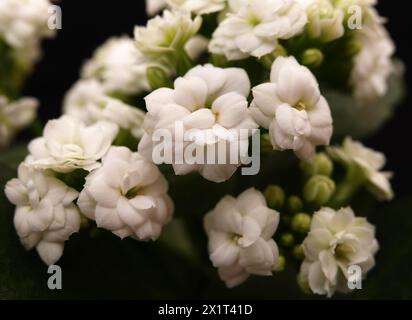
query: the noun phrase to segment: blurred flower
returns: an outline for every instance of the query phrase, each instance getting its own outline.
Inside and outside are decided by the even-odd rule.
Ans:
[[[283,150],[292,149],[300,158],[309,159],[315,154],[316,146],[329,144],[333,129],[331,113],[327,102],[319,91],[319,86],[315,77],[306,67],[302,66],[292,57],[287,58],[278,57],[273,64],[270,78],[271,82],[259,85],[252,90],[254,99],[251,106],[251,112],[258,123],[269,131],[272,144],[275,149]]]
[[[119,237],[124,238],[129,236],[141,240],[155,240],[159,237],[162,227],[170,221],[173,213],[173,202],[167,194],[168,184],[166,180],[154,164],[145,160],[137,153],[132,153],[127,147],[112,147],[102,161],[102,167],[94,171],[87,176],[84,188],[79,197],[78,204],[84,215],[97,222],[97,226],[111,231]]]
[[[360,103],[367,104],[383,97],[387,92],[389,76],[393,73],[395,68],[392,61],[392,57],[395,51],[395,46],[383,25],[386,20],[379,16],[375,9],[370,8],[365,10],[364,19],[362,29],[356,31],[355,35],[357,40],[361,46],[361,51],[355,56],[353,69],[351,75],[350,82],[353,88],[355,97]]]
[[[122,93],[128,95],[136,95],[144,91],[149,91],[149,86],[146,77],[147,64],[142,54],[137,49],[135,45],[134,40],[128,37],[113,37],[108,40],[100,47],[95,52],[93,58],[86,63],[83,68],[82,73],[82,78],[94,78],[100,81],[105,91],[108,92]]]
[[[186,44],[185,49],[189,57],[193,60],[195,60],[199,58],[203,53],[207,52],[209,41],[207,38],[200,35],[197,35],[190,39]]]
[[[99,121],[92,125],[87,126],[78,119],[68,116],[64,116],[56,120],[49,121],[45,127],[43,132],[43,136],[32,141],[29,145],[30,156],[26,162],[31,166],[37,168],[49,168],[55,171],[66,173],[79,169],[90,171],[101,166],[98,162],[107,152],[118,131],[118,126],[112,123],[104,121]]]
[[[373,150],[364,146],[359,142],[354,141],[348,136],[343,143],[342,147],[329,147],[327,151],[330,156],[347,167],[355,166],[359,169],[362,176],[357,178],[362,179],[362,178],[366,179],[367,187],[378,199],[391,200],[394,196],[389,179],[390,179],[393,173],[380,171],[384,168],[386,162],[386,158],[384,154]]]
[[[363,278],[375,264],[374,256],[378,249],[378,244],[375,237],[375,230],[374,226],[367,222],[365,218],[356,218],[351,208],[343,208],[338,211],[328,208],[324,208],[315,213],[312,219],[311,229],[303,244],[305,259],[301,267],[299,278],[299,283],[305,288],[316,294],[332,296],[336,291],[345,293],[351,290],[348,287],[349,267],[355,265],[360,266]]]
[[[206,154],[211,154],[212,150],[217,154],[219,145],[225,143],[240,143],[242,138],[238,130],[243,129],[251,131],[244,142],[248,144],[248,137],[252,134],[251,130],[257,127],[249,113],[247,100],[250,90],[250,82],[247,74],[244,70],[236,68],[222,69],[209,65],[195,67],[183,77],[177,79],[174,84],[174,89],[161,88],[148,95],[145,100],[148,111],[145,122],[145,129],[146,133],[139,145],[139,149],[148,159],[152,159],[152,153],[154,146],[153,135],[156,129],[174,130],[174,123],[182,122],[184,131],[196,130],[195,144]],[[227,161],[223,164],[197,163],[191,164],[186,161],[182,163],[173,162],[175,173],[179,175],[184,175],[197,170],[205,178],[211,181],[220,182],[228,180],[234,173],[240,164],[239,160],[235,163],[224,157]],[[240,159],[242,148],[238,148],[239,157]],[[229,152],[231,148],[225,148]]]
[[[301,32],[307,21],[307,17],[301,6],[293,0],[248,0],[241,6],[239,11],[228,14],[215,31],[209,46],[209,50],[215,54],[225,55],[228,60],[238,60],[253,56],[259,58],[270,53],[275,50],[279,39],[288,39]]]
[[[218,203],[214,209],[205,216],[204,225],[206,231],[209,239],[209,248],[210,258],[214,266],[218,268],[219,275],[228,287],[233,287],[242,283],[252,274],[266,276],[272,275],[278,263],[279,255],[278,248],[275,242],[272,238],[277,228],[279,221],[279,213],[267,207],[264,197],[259,191],[252,188],[245,191],[236,199],[230,196],[226,196]]]
[[[38,101],[33,98],[22,98],[16,101],[10,101],[5,97],[0,95],[0,147],[8,145],[11,139],[12,139],[16,132],[24,128],[30,124],[34,119],[36,115],[36,111],[38,106]]]
[[[48,28],[48,22],[50,15],[48,10],[52,3],[48,0],[27,0],[23,1],[19,0],[2,0],[0,3],[0,37],[13,48],[18,48],[27,47],[27,43],[37,43],[44,37],[51,37],[55,31]]]
[[[143,134],[143,129],[142,129],[145,113],[138,108],[125,104],[121,100],[107,96],[100,83],[93,79],[88,80],[79,80],[66,95],[64,103],[64,112],[68,115],[77,118],[87,125],[91,125],[102,120],[116,124],[122,129],[130,131],[135,138],[141,138]]]
[[[182,12],[165,10],[162,16],[158,16],[148,21],[147,26],[143,27],[139,26],[135,27],[135,37],[137,48],[141,51],[145,58],[151,61],[155,61],[159,64],[169,67],[173,66],[180,57],[186,44],[198,31],[202,23],[202,19],[199,17],[192,19],[190,13],[186,13]]]
[[[208,14],[221,11],[226,7],[227,0],[166,0],[167,2],[172,8],[184,11],[194,13],[199,15]]]
[[[59,260],[62,255],[64,247],[64,242],[69,238],[71,234],[77,232],[80,227],[80,216],[77,208],[72,202],[79,196],[77,191],[68,187],[61,181],[55,178],[44,171],[30,169],[24,163],[19,166],[17,179],[13,179],[6,184],[5,192],[7,197],[16,207],[14,219],[14,224],[18,235],[25,248],[29,250],[35,247],[41,258],[47,265],[53,265]]]
[[[146,12],[149,17],[155,16],[156,14],[160,12],[167,7],[167,0],[145,0],[146,6]]]

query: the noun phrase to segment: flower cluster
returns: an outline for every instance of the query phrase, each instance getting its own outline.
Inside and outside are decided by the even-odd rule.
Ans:
[[[368,204],[359,192],[364,188],[378,200],[391,200],[394,196],[390,181],[392,174],[383,170],[386,162],[385,156],[348,137],[339,146],[329,147],[332,137],[338,143],[342,137],[334,135],[334,126],[342,121],[336,111],[336,101],[330,93],[338,91],[349,100],[345,106],[355,118],[362,106],[388,94],[388,79],[392,72],[394,47],[371,0],[148,0],[146,10],[151,17],[146,26],[136,26],[133,38],[123,37],[112,38],[102,45],[82,68],[81,76],[64,98],[63,116],[46,124],[42,135],[28,143],[29,154],[19,168],[18,177],[6,185],[6,196],[16,207],[14,222],[17,233],[26,249],[36,248],[44,263],[53,264],[61,257],[64,245],[72,233],[81,230],[92,233],[98,228],[104,229],[123,239],[127,237],[140,241],[159,240],[193,262],[198,254],[187,250],[201,250],[206,244],[200,236],[170,243],[162,232],[172,220],[176,208],[179,219],[185,220],[184,228],[202,220],[207,239],[210,260],[227,287],[237,287],[252,275],[270,276],[286,268],[299,270],[298,283],[305,292],[329,296],[337,292],[350,292],[351,267],[360,267],[363,279],[375,263],[374,257],[378,249],[374,227],[364,218],[356,217]],[[0,97],[0,144],[33,118],[35,101],[23,99],[16,102]],[[43,35],[40,28],[16,37],[26,27],[4,30],[0,3],[0,46],[2,37],[16,45],[26,36]],[[349,26],[349,7],[354,4],[361,6],[364,26],[358,30]],[[244,179],[236,173],[239,167],[251,163],[261,169],[257,178]],[[208,206],[189,206],[190,218],[184,212],[190,200],[186,193],[191,188]],[[197,191],[198,183],[208,188]],[[278,154],[290,150],[283,158]],[[209,187],[218,182],[219,188]]]

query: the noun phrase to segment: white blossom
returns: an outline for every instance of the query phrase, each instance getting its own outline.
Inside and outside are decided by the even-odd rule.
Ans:
[[[100,165],[99,161],[107,152],[118,131],[118,126],[110,122],[100,121],[92,125],[87,126],[79,120],[69,116],[64,116],[56,120],[52,120],[47,123],[43,132],[43,136],[32,141],[29,145],[30,155],[28,159],[28,163],[31,167],[40,168],[49,168],[55,171],[66,173],[79,169],[90,171],[99,167]]]
[[[332,296],[336,291],[345,293],[350,291],[348,285],[349,267],[357,264],[361,269],[363,279],[375,264],[374,256],[378,249],[378,244],[375,238],[375,228],[364,218],[356,218],[351,208],[343,208],[338,211],[328,208],[323,208],[314,214],[311,225],[311,229],[302,246],[305,254],[305,259],[301,267],[299,278],[300,284],[305,288],[316,294]]]
[[[278,248],[275,242],[272,238],[277,228],[279,221],[279,212],[268,208],[264,197],[261,192],[251,188],[242,193],[237,199],[227,196],[220,200],[214,209],[205,216],[204,225],[206,231],[209,239],[209,250],[210,258],[214,266],[218,268],[219,275],[228,287],[233,287],[238,285],[245,281],[251,274],[265,276],[270,276],[276,267],[278,262],[279,255]]]
[[[167,0],[145,0],[146,8],[146,12],[149,17],[155,16],[157,14],[163,10],[167,8]]]
[[[236,12],[227,14],[214,33],[208,49],[213,53],[223,55],[230,60],[238,60],[246,58],[250,56],[261,57],[274,51],[280,39],[289,39],[302,31],[307,21],[306,15],[302,7],[293,0],[249,0]]]
[[[51,37],[55,32],[48,27],[48,22],[50,15],[48,10],[51,5],[50,0],[1,0],[0,5],[0,37],[8,43],[11,47],[18,48],[26,47],[28,43],[35,43],[40,41],[44,37]]]
[[[250,82],[247,74],[244,70],[236,68],[222,69],[209,65],[195,67],[183,77],[177,79],[174,84],[174,89],[162,88],[153,92],[145,98],[148,112],[144,127],[146,132],[139,145],[139,151],[148,158],[152,159],[152,154],[155,143],[152,136],[159,129],[174,130],[174,125],[178,122],[182,122],[184,131],[197,130],[196,143],[199,148],[196,152],[204,151],[204,155],[211,154],[213,149],[218,158],[218,146],[222,144],[231,143],[235,144],[248,143],[248,138],[257,127],[249,112],[247,98],[250,91]],[[208,162],[191,164],[187,160],[179,164],[176,160],[172,163],[176,174],[184,175],[194,171],[198,172],[205,178],[211,181],[220,182],[228,180],[240,165],[240,159],[235,164],[225,157],[227,161],[221,164]],[[239,130],[243,129],[249,132],[244,142]],[[237,158],[241,158],[243,154],[239,146]],[[230,152],[229,145],[225,151]],[[185,143],[184,148],[188,147]]]
[[[166,0],[167,2],[172,8],[188,12],[194,13],[199,15],[208,14],[221,11],[225,9],[227,0]]]
[[[70,235],[78,231],[80,227],[80,216],[77,208],[73,202],[78,197],[78,192],[68,187],[61,181],[44,171],[31,169],[23,163],[19,166],[17,179],[13,179],[6,184],[5,191],[6,195],[11,203],[17,206],[16,207],[14,218],[14,224],[18,235],[25,248],[29,250],[35,247],[41,258],[46,264],[51,265],[55,264],[63,254],[64,242],[69,239]]]
[[[22,98],[16,101],[10,101],[4,96],[0,96],[0,147],[8,145],[11,140],[16,133],[30,124],[34,119],[36,115],[36,111],[38,106],[38,101],[33,98]]]
[[[149,85],[146,76],[147,64],[142,54],[137,49],[135,45],[134,40],[128,37],[112,37],[96,50],[92,59],[85,64],[82,71],[82,78],[94,78],[99,80],[102,84],[106,92],[110,92],[121,93],[129,95],[136,95],[144,91],[149,91]]]
[[[137,47],[146,58],[151,61],[155,61],[159,64],[169,66],[173,63],[172,59],[177,59],[176,55],[180,55],[187,42],[195,35],[196,35],[202,24],[202,19],[199,17],[192,19],[190,13],[165,10],[161,16],[157,16],[149,20],[146,26],[139,26],[135,27],[135,38]]]
[[[185,46],[185,50],[190,58],[194,60],[198,59],[203,53],[207,52],[209,41],[206,37],[200,35],[196,35],[187,42]]]
[[[79,80],[67,94],[64,101],[64,113],[78,119],[88,125],[92,125],[99,121],[104,121],[111,122],[117,125],[122,129],[130,131],[135,138],[141,138],[143,134],[143,129],[142,129],[145,113],[139,109],[125,103],[118,99],[108,96],[101,84],[97,80],[91,79],[87,80]]]
[[[327,151],[331,157],[338,161],[342,162],[346,166],[350,166],[355,165],[367,181],[367,187],[378,199],[387,200],[391,200],[394,196],[389,179],[392,177],[392,173],[382,171],[386,163],[386,158],[384,154],[373,150],[364,146],[362,143],[354,141],[348,137],[343,143],[342,147],[329,147]]]
[[[96,221],[97,226],[111,231],[121,238],[130,237],[141,240],[154,240],[158,238],[164,225],[170,221],[173,213],[173,203],[167,193],[168,183],[157,167],[152,163],[147,161],[137,153],[133,153],[126,147],[111,147],[108,153],[102,160],[102,167],[94,171],[87,176],[84,188],[79,197],[78,204],[82,212],[89,218]]]
[[[260,125],[269,130],[270,137],[273,147],[280,150],[292,149],[300,158],[309,159],[314,155],[316,146],[329,144],[333,130],[331,113],[328,103],[321,94],[315,77],[306,67],[302,66],[292,57],[287,58],[278,57],[273,64],[270,77],[271,82],[260,85],[252,89],[254,98],[251,109],[255,119]]]
[[[394,65],[392,61],[392,57],[395,51],[395,46],[383,25],[385,20],[379,16],[377,12],[373,9],[364,9],[366,13],[364,18],[363,25],[361,30],[356,31],[356,37],[361,46],[360,52],[355,56],[353,69],[351,74],[350,81],[354,91],[354,95],[357,100],[362,103],[370,103],[377,99],[382,97],[387,93],[389,76],[394,72]]]

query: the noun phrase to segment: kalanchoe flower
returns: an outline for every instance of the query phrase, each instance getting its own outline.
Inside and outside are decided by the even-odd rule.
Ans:
[[[122,102],[121,100],[108,96],[101,84],[97,80],[92,79],[88,80],[79,80],[66,95],[63,107],[65,114],[78,119],[88,125],[92,125],[99,121],[106,121],[111,122],[117,125],[122,129],[129,131],[136,138],[141,138],[143,134],[143,129],[142,129],[145,113],[139,109]]]
[[[16,132],[22,129],[30,124],[35,118],[36,112],[38,105],[38,101],[33,98],[22,98],[16,101],[10,101],[4,96],[0,95],[0,147],[8,145],[11,139],[12,139]]]
[[[67,173],[79,169],[90,171],[100,166],[98,162],[107,152],[118,131],[118,126],[110,122],[100,121],[88,127],[78,119],[68,116],[64,116],[56,120],[49,121],[45,127],[43,132],[43,136],[32,141],[29,145],[30,155],[27,160],[28,165],[32,167],[45,169],[48,168],[58,172]]]
[[[157,167],[152,163],[145,160],[137,153],[133,153],[126,147],[111,147],[108,153],[102,160],[102,167],[94,171],[87,176],[84,188],[79,197],[78,204],[83,214],[89,218],[96,221],[97,226],[111,231],[121,238],[130,237],[141,240],[156,240],[159,236],[163,226],[170,222],[173,212],[173,203],[167,193],[168,183]]]
[[[320,92],[318,83],[312,73],[306,67],[302,66],[292,57],[287,58],[278,57],[273,64],[270,78],[271,82],[263,84],[253,88],[253,95],[254,99],[251,106],[251,111],[255,119],[260,125],[269,130],[270,137],[273,147],[280,150],[292,149],[300,158],[309,159],[314,155],[316,146],[329,144],[333,130],[331,112],[327,102]]]
[[[78,192],[68,187],[61,181],[44,171],[30,169],[24,163],[19,166],[17,179],[13,179],[7,183],[5,190],[6,196],[16,207],[14,219],[14,224],[18,235],[25,248],[29,250],[35,247],[41,258],[46,264],[51,265],[56,263],[62,255],[64,247],[64,242],[69,238],[71,234],[78,231],[80,227],[80,216],[77,208],[73,202],[78,197]]]
[[[278,248],[272,237],[276,230],[279,222],[279,212],[268,208],[263,194],[255,189],[251,188],[242,193],[237,199],[227,196],[220,200],[214,209],[205,216],[204,225],[206,231],[209,239],[209,248],[210,258],[213,264],[218,270],[220,277],[225,282],[228,287],[233,287],[238,285],[245,281],[251,274],[266,276],[270,276],[277,266],[279,255]]]
[[[48,27],[48,21],[50,17],[49,8],[52,4],[49,0],[28,0],[24,1],[18,0],[2,0],[0,3],[0,39],[4,39],[12,48],[27,48],[28,44],[37,43],[44,37],[51,37],[56,32]]]
[[[146,12],[149,17],[155,16],[156,14],[160,12],[167,7],[167,0],[145,0],[146,6]]]
[[[130,95],[136,95],[144,91],[149,91],[149,85],[146,78],[147,64],[143,56],[136,47],[133,39],[126,37],[113,37],[108,40],[100,47],[96,51],[92,59],[85,64],[82,71],[82,78],[94,78],[100,81],[105,91]]]
[[[223,55],[229,60],[238,60],[246,58],[250,56],[261,57],[274,51],[280,39],[288,39],[301,32],[307,21],[306,15],[302,7],[294,0],[248,0],[241,6],[239,11],[227,14],[226,18],[222,21],[214,33],[208,49],[213,53]]]
[[[357,178],[366,180],[366,186],[378,199],[387,200],[391,200],[394,196],[389,179],[391,178],[392,174],[391,172],[386,172],[382,171],[386,162],[386,158],[384,154],[373,150],[364,146],[359,142],[354,141],[348,136],[343,143],[342,147],[329,147],[327,151],[330,156],[347,167],[355,166],[359,170],[360,174]]]
[[[167,2],[172,8],[188,12],[194,13],[199,15],[208,14],[221,11],[225,9],[227,0],[166,0]]]
[[[354,64],[350,78],[350,82],[353,88],[355,97],[361,104],[371,103],[375,100],[384,96],[387,92],[389,76],[393,73],[395,69],[392,61],[392,57],[395,51],[395,46],[383,25],[385,21],[374,9],[366,7],[364,16],[363,25],[361,30],[356,31],[355,36],[361,47],[360,52],[354,57]]]
[[[349,292],[348,283],[349,267],[355,265],[360,266],[363,278],[375,264],[374,256],[378,249],[378,244],[375,238],[375,228],[363,218],[356,218],[351,208],[345,208],[338,211],[328,208],[324,208],[314,214],[311,225],[311,229],[303,244],[303,248],[305,255],[305,259],[301,267],[299,278],[300,285],[305,289],[316,294],[332,296],[336,292]]]
[[[176,174],[184,175],[194,171],[198,172],[205,178],[211,181],[220,182],[228,180],[234,173],[241,163],[241,158],[248,149],[240,147],[242,143],[247,145],[249,137],[257,126],[249,114],[247,98],[250,91],[250,82],[247,74],[244,70],[236,68],[221,69],[208,65],[195,67],[183,77],[176,80],[174,84],[174,89],[161,88],[148,95],[145,100],[148,112],[145,122],[145,129],[146,133],[139,145],[139,151],[149,159],[153,159],[153,151],[157,144],[152,138],[157,129],[167,129],[174,135],[175,125],[180,122],[183,126],[184,133],[196,130],[195,142],[197,147],[196,153],[203,152],[205,156],[210,155],[214,151],[216,157],[220,156],[218,148],[220,144],[235,144],[239,146],[235,161],[231,160],[226,157],[223,163],[218,161],[189,163],[186,158],[181,164],[173,159],[172,163]],[[241,129],[246,130],[246,136],[242,137]],[[231,152],[230,146],[227,146],[226,151]],[[189,146],[185,143],[184,150]]]
[[[158,16],[148,21],[147,27],[136,26],[135,30],[135,37],[137,48],[149,61],[156,62],[172,69],[180,58],[184,51],[185,46],[190,39],[197,33],[201,26],[202,22],[201,16],[192,19],[190,13],[165,10],[162,16]]]

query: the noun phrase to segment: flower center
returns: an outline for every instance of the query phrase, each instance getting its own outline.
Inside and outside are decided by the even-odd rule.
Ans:
[[[128,190],[124,196],[128,199],[130,200],[131,199],[135,198],[140,193],[141,189],[141,188],[137,186],[135,187],[131,188],[133,189]]]
[[[306,106],[303,102],[299,101],[298,103],[294,105],[294,108],[300,111],[302,111],[306,110],[307,107]]]

